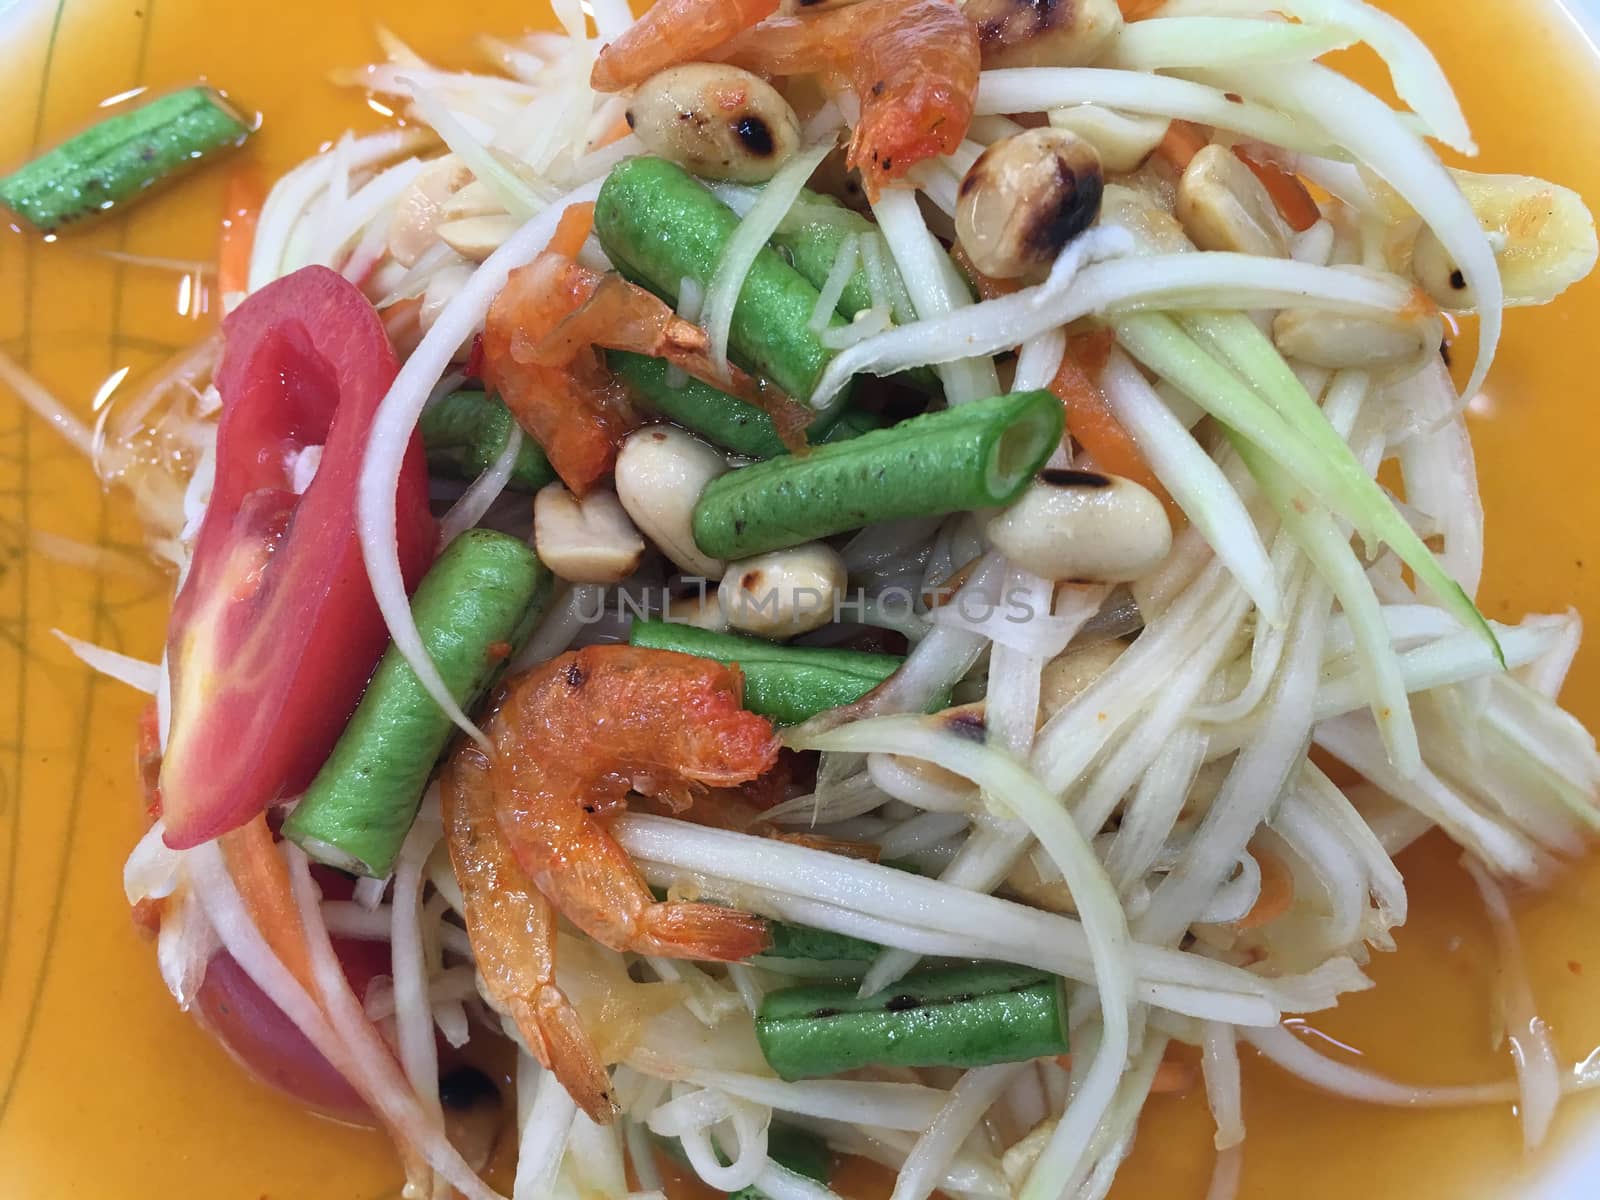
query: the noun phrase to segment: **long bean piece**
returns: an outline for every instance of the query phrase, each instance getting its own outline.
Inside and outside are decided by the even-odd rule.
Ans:
[[[428,695],[398,650],[389,646],[355,712],[326,763],[283,826],[283,833],[319,862],[378,878],[387,876],[413,820],[426,784],[453,731],[453,724]],[[552,589],[552,575],[521,540],[489,530],[474,529],[461,534],[444,551],[414,592],[412,610],[424,644],[455,699],[466,708],[486,691],[538,621]]]
[[[771,238],[772,242],[788,259],[796,270],[821,291],[847,238],[853,235],[878,237],[877,225],[827,195],[805,190],[799,202]],[[874,295],[869,268],[862,262],[850,275],[836,305],[836,311],[847,320],[873,307]],[[910,298],[886,245],[882,244],[883,281],[891,306],[897,313],[911,309]],[[942,386],[935,370],[919,366],[895,375],[895,379],[932,396],[942,395]]]
[[[838,444],[821,447],[806,457],[774,459],[724,475],[706,487],[694,512],[694,534],[700,550],[713,558],[740,559],[891,519],[931,516],[1006,504],[1016,499],[1061,440],[1064,419],[1060,403],[1046,390],[1006,395],[915,418]]]
[[[825,1186],[830,1182],[834,1164],[834,1156],[824,1140],[808,1131],[786,1124],[775,1122],[768,1128],[768,1158],[778,1166]],[[687,1165],[688,1159],[677,1137],[659,1138],[660,1144],[672,1158]],[[728,1200],[770,1200],[765,1192],[753,1185],[728,1194]],[[727,1156],[718,1149],[717,1156],[727,1166]]]
[[[741,222],[729,207],[678,165],[656,158],[633,158],[613,168],[602,187],[595,210],[595,230],[606,252],[620,272],[676,305],[685,278],[708,288],[727,245]],[[817,289],[769,247],[761,250],[744,282],[732,316],[730,355],[752,373],[769,378],[792,397],[807,398],[833,355],[807,325],[820,295]],[[832,323],[842,327],[844,320],[836,316]]]
[[[46,233],[136,199],[218,151],[241,144],[251,134],[251,123],[213,88],[198,85],[164,95],[110,116],[0,180],[0,203]]]
[[[787,257],[797,271],[819,289],[823,286],[846,240],[853,235],[872,235],[877,227],[866,218],[829,197],[804,190],[799,203],[774,234],[772,241]],[[859,264],[846,283],[837,305],[838,312],[847,319],[873,306],[873,297],[869,273]],[[896,271],[891,260],[885,264],[887,272]]]
[[[763,957],[827,962],[871,962],[884,951],[882,946],[849,935],[769,919],[771,946],[763,953]]]
[[[503,451],[515,421],[501,399],[475,390],[461,390],[443,397],[425,411],[419,423],[430,472],[438,476],[472,480],[488,469]],[[507,487],[518,492],[534,493],[555,479],[555,474],[542,450],[532,437],[523,438]]]
[[[983,964],[930,971],[911,976],[872,997],[859,998],[853,985],[806,986],[772,992],[764,998],[756,1020],[756,1038],[768,1063],[784,1081],[819,1077],[867,1067],[972,1067],[1058,1055],[1068,1051],[1064,981],[1032,969],[998,964]]]
[[[778,645],[757,638],[718,633],[675,622],[635,620],[629,639],[634,646],[680,652],[740,666],[745,678],[744,707],[780,725],[797,724],[825,710],[858,700],[893,674],[903,660],[898,656],[855,651]]]
[[[627,386],[637,402],[724,449],[749,458],[767,459],[788,453],[768,413],[691,376],[679,384],[670,379],[667,361],[624,351],[609,351],[606,356],[609,367]],[[835,408],[819,415],[806,432],[821,445],[842,441],[883,425],[882,420],[864,410]]]
[[[834,1156],[824,1141],[808,1131],[775,1122],[768,1130],[768,1157],[780,1167],[827,1187],[834,1167]],[[754,1185],[730,1194],[729,1200],[768,1200],[767,1194]]]
[[[724,448],[747,457],[765,459],[788,453],[769,414],[692,376],[676,383],[670,378],[670,366],[665,360],[625,351],[607,351],[606,363],[628,388],[635,400],[658,414]]]

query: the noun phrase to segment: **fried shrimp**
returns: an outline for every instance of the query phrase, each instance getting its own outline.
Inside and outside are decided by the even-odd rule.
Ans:
[[[521,868],[559,912],[598,942],[613,949],[669,957],[736,962],[759,952],[769,943],[763,919],[711,903],[656,902],[633,863],[607,830],[606,816],[621,811],[631,790],[675,810],[686,810],[705,789],[732,787],[762,775],[777,762],[779,743],[768,721],[741,708],[742,674],[735,668],[687,655],[608,644],[568,652],[515,681],[487,730],[496,750],[489,772],[501,829]]]
[[[599,92],[616,92],[635,85],[669,66],[703,57],[734,36],[777,11],[778,0],[661,0],[614,42],[604,47],[591,73],[591,86]]]
[[[626,388],[608,369],[600,349],[624,350],[664,359],[694,377],[771,414],[780,431],[805,443],[799,431],[813,415],[770,384],[734,368],[724,379],[711,358],[706,330],[680,317],[662,299],[614,274],[600,275],[553,251],[512,273],[489,311],[482,342],[484,382],[502,398],[519,422],[543,448],[564,484],[581,497],[612,469],[621,440],[640,422]]]
[[[600,277],[560,254],[546,253],[526,267],[513,271],[489,311],[482,340],[484,382],[497,392],[520,423],[545,450],[554,469],[571,490],[583,496],[612,468],[619,442],[638,423],[624,389],[613,378],[592,346],[575,347],[564,359],[539,359],[527,349],[584,307],[599,286]]]
[[[469,742],[453,756],[442,775],[442,804],[451,863],[464,900],[466,922],[476,964],[494,1007],[512,1019],[531,1053],[554,1073],[590,1119],[603,1123],[613,1118],[617,1110],[605,1065],[575,1009],[554,981],[556,920],[554,911],[520,867],[500,828],[487,758]]]
[[[875,199],[883,187],[923,160],[956,150],[968,130],[973,112],[981,63],[977,27],[950,0],[866,0],[858,4],[819,13],[767,20],[731,42],[722,58],[766,76],[818,74],[846,80],[859,101],[861,112],[849,150],[847,165],[860,170],[869,197]]]

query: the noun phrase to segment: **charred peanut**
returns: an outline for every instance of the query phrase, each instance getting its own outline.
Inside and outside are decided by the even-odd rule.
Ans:
[[[991,542],[1017,565],[1047,579],[1107,582],[1136,580],[1164,560],[1171,547],[1171,527],[1160,501],[1144,487],[1125,478],[1080,471],[1051,469],[1042,472],[1016,504],[990,521],[986,531]]]
[[[1146,161],[1165,137],[1171,125],[1170,120],[1162,117],[1127,113],[1094,104],[1084,104],[1050,111],[1049,120],[1052,127],[1076,134],[1092,145],[1099,155],[1103,170],[1109,173],[1133,172]]]
[[[1380,371],[1420,365],[1438,349],[1443,337],[1442,323],[1438,315],[1423,315],[1412,320],[1398,314],[1390,322],[1307,309],[1285,309],[1275,317],[1272,330],[1273,341],[1285,356],[1313,366],[1335,370],[1352,369]]]
[[[839,554],[823,543],[813,543],[728,564],[719,589],[719,598],[731,628],[775,639],[789,638],[819,628],[834,619],[834,606],[846,583],[847,569]]]
[[[1289,233],[1264,186],[1241,160],[1228,148],[1211,143],[1194,156],[1179,182],[1176,212],[1191,240],[1202,250],[1237,252],[1269,257],[1286,257],[1289,252]]]
[[[1064,653],[1046,664],[1042,672],[1040,701],[1043,718],[1049,719],[1079,696],[1115,663],[1127,647],[1121,640],[1111,640]]]
[[[615,484],[620,504],[634,524],[682,571],[705,578],[720,578],[726,564],[699,551],[692,530],[694,508],[706,485],[729,469],[725,458],[711,447],[671,425],[657,425],[637,430],[622,445],[615,468]]]
[[[997,141],[980,155],[961,182],[956,217],[957,236],[962,247],[978,270],[994,278],[1013,278],[1047,270],[1064,247],[1096,221],[1100,211],[1104,183],[1099,155],[1087,141],[1065,130],[1038,128]]]
[[[1571,190],[1530,176],[1486,175],[1453,170],[1455,178],[1493,244],[1508,306],[1538,305],[1548,302],[1593,270],[1597,256],[1597,241],[1593,218],[1580,197]],[[1447,310],[1464,311],[1477,307],[1477,297],[1437,236],[1426,228],[1416,242],[1412,266],[1418,282],[1434,301]]]
[[[1017,67],[1079,67],[1093,63],[1122,26],[1122,16],[1117,0],[1064,0],[1060,3],[1037,0],[967,0],[963,11],[978,27],[982,66],[987,69]]]
[[[597,488],[581,500],[559,483],[553,483],[537,492],[534,502],[534,540],[539,557],[559,578],[578,583],[618,583],[636,570],[646,545],[613,492]]]
[[[700,177],[746,183],[766,182],[799,146],[800,126],[794,110],[775,88],[749,71],[722,63],[690,63],[663,70],[643,83],[626,110],[626,120],[648,150],[678,163]]]

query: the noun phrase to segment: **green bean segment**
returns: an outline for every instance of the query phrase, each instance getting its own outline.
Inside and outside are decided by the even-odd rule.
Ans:
[[[606,357],[609,367],[628,387],[636,402],[721,447],[748,458],[767,459],[788,453],[768,413],[692,377],[677,385],[669,379],[669,365],[663,360],[624,351],[608,351]],[[879,417],[863,410],[835,408],[820,414],[807,430],[808,438],[821,445],[846,440],[884,424]]]
[[[391,643],[335,749],[283,827],[283,833],[320,862],[373,877],[387,877],[416,813],[423,790],[454,729],[451,721],[432,700],[398,650]],[[522,541],[493,531],[475,528],[462,534],[445,549],[412,596],[412,611],[425,646],[457,703],[468,707],[484,694],[539,620],[552,589],[552,575]]]
[[[830,197],[804,190],[800,202],[774,234],[771,242],[782,250],[797,271],[820,290],[828,277],[845,241],[852,235],[876,234],[876,225]],[[869,275],[864,265],[859,265],[848,280],[837,305],[839,313],[847,319],[872,307],[873,298]],[[886,263],[886,273],[895,271],[891,261]]]
[[[444,396],[425,411],[419,424],[430,472],[441,477],[471,480],[482,474],[499,458],[514,427],[514,419],[501,399],[475,390],[463,390]],[[524,436],[507,487],[520,492],[534,493],[556,478],[539,444],[530,436]]]
[[[822,1139],[809,1132],[790,1125],[775,1123],[768,1130],[768,1152],[770,1159],[780,1167],[825,1186],[829,1183],[834,1163],[834,1156]],[[730,1194],[729,1200],[767,1200],[766,1194],[753,1185]]]
[[[893,309],[902,314],[910,309],[911,302],[897,268],[874,223],[827,195],[806,190],[788,217],[780,225],[771,240],[800,274],[821,291],[825,284],[848,236],[870,235],[878,239],[883,267],[883,283]],[[870,274],[863,261],[849,277],[836,305],[837,312],[847,320],[873,307],[874,297]],[[935,370],[920,366],[893,376],[897,381],[933,396],[942,395],[942,386]]]
[[[912,976],[871,997],[859,998],[853,985],[804,986],[768,993],[756,1018],[756,1036],[765,1059],[785,1081],[825,1076],[867,1067],[972,1067],[1058,1055],[1068,1051],[1064,985],[1061,979],[1027,968],[998,964],[984,964],[926,971]]]
[[[786,1124],[775,1122],[768,1128],[768,1157],[778,1166],[825,1186],[829,1183],[835,1159],[825,1141],[808,1131]],[[687,1166],[689,1160],[678,1137],[666,1137],[657,1139],[668,1155]],[[728,1200],[769,1200],[764,1192],[753,1185],[728,1194]],[[716,1152],[719,1161],[726,1167],[728,1160],[719,1148]]]
[[[633,158],[611,169],[595,206],[595,230],[606,252],[619,271],[675,305],[686,277],[708,289],[726,248],[740,222],[733,211],[680,166],[658,158]],[[745,369],[773,381],[789,395],[804,402],[833,355],[807,326],[819,299],[818,289],[769,247],[761,249],[744,282],[732,318],[729,353]],[[832,323],[841,327],[845,321],[836,315]]]
[[[1008,504],[1018,497],[1061,440],[1064,420],[1060,402],[1046,390],[1000,396],[919,417],[836,444],[820,447],[807,456],[774,459],[723,475],[707,487],[695,508],[693,530],[699,548],[710,557],[735,560],[796,545],[890,519],[936,515]]]
[[[176,91],[110,116],[0,180],[0,202],[43,232],[51,232],[146,194],[155,184],[167,181],[211,154],[243,143],[252,128],[239,112],[211,87],[195,86]]]
[[[851,407],[841,413],[836,421],[819,443],[825,445],[849,440],[863,434],[888,427],[888,422],[882,417],[870,411]]]
[[[764,953],[764,957],[829,962],[872,962],[883,950],[882,946],[851,936],[817,928],[769,920],[771,946]]]
[[[779,725],[797,724],[823,711],[858,700],[893,674],[903,660],[897,656],[854,651],[778,645],[756,638],[712,632],[684,624],[655,620],[633,622],[630,641],[634,646],[676,651],[740,666],[745,678],[744,706]]]
[[[607,351],[606,364],[623,381],[637,402],[679,425],[732,452],[751,458],[768,458],[788,453],[768,413],[691,376],[677,384],[670,379],[670,366],[665,360],[625,351]]]

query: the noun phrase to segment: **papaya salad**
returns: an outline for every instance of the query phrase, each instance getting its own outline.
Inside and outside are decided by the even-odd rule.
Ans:
[[[85,425],[8,362],[5,376],[131,496],[177,581],[163,659],[150,664],[67,638],[88,663],[152,695],[138,759],[152,821],[124,876],[167,985],[243,1062],[311,1108],[388,1131],[412,1197],[653,1197],[669,1160],[716,1191],[772,1200],[825,1200],[846,1156],[888,1166],[895,1200],[1104,1197],[1155,1093],[1202,1093],[1215,1120],[1215,1200],[1237,1194],[1244,1140],[1240,1055],[1247,1048],[1317,1088],[1377,1105],[1503,1105],[1538,1146],[1562,1097],[1600,1080],[1559,1060],[1521,962],[1506,889],[1549,881],[1600,826],[1595,741],[1556,701],[1582,633],[1575,611],[1492,622],[1476,608],[1485,529],[1467,424],[1513,307],[1548,303],[1594,268],[1597,235],[1581,198],[1553,182],[1447,168],[1439,152],[1475,153],[1464,116],[1431,52],[1398,20],[1358,0],[662,0],[636,21],[621,0],[554,0],[560,31],[480,40],[477,69],[444,69],[384,31],[382,61],[339,76],[397,114],[391,128],[338,138],[266,188],[235,171],[216,276],[226,314],[219,331]],[[1408,915],[1399,852],[1436,829],[1458,846],[1499,936],[1506,1077],[1470,1086],[1407,1086],[1322,1051],[1295,1028],[1357,990]],[[224,93],[198,86],[116,115],[0,182],[0,201],[51,233],[249,138],[255,121]],[[1361,43],[1388,66],[1399,109],[1318,60]],[[516,1060],[505,1097],[482,1069],[498,1049]]]

